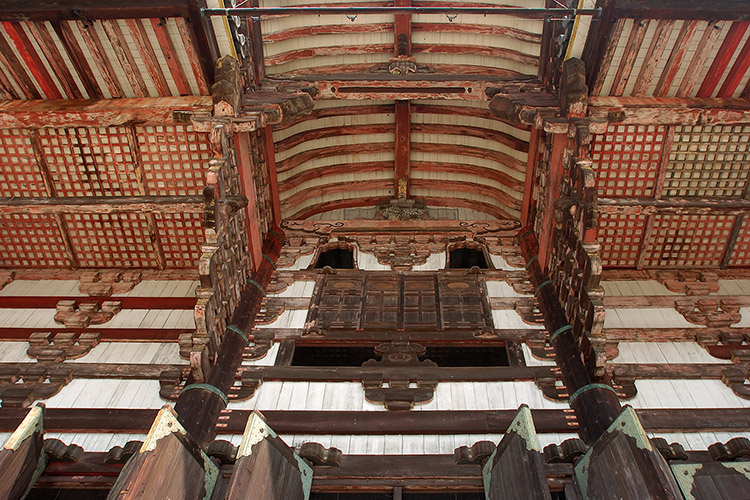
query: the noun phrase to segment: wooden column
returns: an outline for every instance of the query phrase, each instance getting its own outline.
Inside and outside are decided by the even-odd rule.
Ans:
[[[546,267],[552,247],[552,236],[554,227],[556,222],[555,211],[555,201],[560,195],[560,185],[562,179],[565,153],[568,143],[568,138],[566,134],[554,134],[552,149],[550,153],[549,174],[547,181],[546,198],[545,209],[543,214],[536,214],[537,218],[541,215],[543,223],[542,232],[539,238],[539,260],[543,270]]]
[[[617,396],[612,388],[603,384],[593,384],[588,372],[582,360],[581,352],[565,313],[554,291],[554,287],[548,275],[544,273],[539,261],[541,257],[534,233],[526,228],[521,230],[520,245],[529,273],[531,282],[535,288],[539,307],[544,317],[545,326],[550,334],[550,342],[554,349],[556,361],[561,371],[564,383],[571,397],[570,404],[576,414],[579,424],[579,432],[583,440],[590,444],[602,435],[617,417],[620,412],[620,404]]]
[[[396,190],[395,197],[401,199],[405,199],[409,198],[410,192],[410,101],[406,100],[397,100],[395,111],[396,118],[395,135],[395,182]]]
[[[180,395],[175,406],[180,422],[201,446],[206,446],[215,438],[215,426],[221,412],[227,405],[226,394],[234,383],[237,369],[241,365],[243,349],[253,343],[252,330],[255,318],[261,306],[261,302],[265,294],[265,288],[270,281],[274,264],[281,252],[283,233],[278,227],[266,236],[262,252],[267,258],[261,259],[260,266],[253,274],[243,292],[239,303],[232,316],[217,353],[217,359],[207,377],[206,384],[187,386]]]

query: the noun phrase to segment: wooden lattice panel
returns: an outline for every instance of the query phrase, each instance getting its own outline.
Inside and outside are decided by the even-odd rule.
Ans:
[[[37,197],[46,195],[45,187],[37,166],[29,135],[25,130],[17,129],[1,129],[0,134],[0,175],[3,179],[0,183],[0,197]]]
[[[101,268],[105,267],[126,268],[152,268],[157,266],[154,250],[149,233],[147,218],[144,214],[66,214],[64,217],[74,249],[79,261],[80,267],[90,267]]]
[[[200,214],[156,214],[155,217],[160,236],[160,240],[165,259],[166,268],[195,268],[201,255],[201,245],[204,240],[203,228]]]
[[[750,266],[750,218],[746,215],[744,218],[743,223],[738,234],[738,237],[735,243],[729,263],[731,267]]]
[[[56,196],[135,196],[140,195],[136,179],[133,152],[128,139],[128,131],[126,127],[91,128],[86,126],[76,128],[47,128],[39,130],[39,137],[45,161],[49,169]]]
[[[207,134],[194,132],[192,127],[177,125],[175,126],[149,126],[136,128],[142,165],[143,165],[146,188],[149,195],[199,195],[205,184],[204,171],[211,156]]]
[[[591,146],[591,155],[597,176],[597,186],[601,197],[653,197],[666,131],[663,126],[610,125],[606,133],[594,135]]]
[[[7,267],[41,268],[52,267],[69,267],[70,263],[60,231],[54,216],[50,215],[22,214],[0,215],[0,266]]]
[[[742,196],[750,174],[750,125],[736,125],[692,126],[676,126],[663,189],[664,196],[738,197]]]
[[[625,214],[601,214],[599,220],[599,229],[598,234],[601,244],[600,255],[604,266],[611,267],[633,267],[637,266],[640,245],[642,240],[647,218],[643,215]]]
[[[735,216],[673,215],[655,215],[652,234],[645,251],[644,267],[716,267],[720,265],[735,220]]]

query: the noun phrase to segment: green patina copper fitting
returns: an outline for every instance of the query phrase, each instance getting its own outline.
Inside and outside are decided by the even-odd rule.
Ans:
[[[229,402],[227,396],[218,388],[212,385],[203,383],[197,383],[188,385],[183,388],[182,392],[198,389],[204,390],[212,393],[216,395],[221,398],[225,405],[228,405]]]
[[[246,335],[242,330],[237,327],[233,325],[227,325],[227,330],[231,331],[239,335],[245,342],[247,346],[251,346],[251,343]]]
[[[259,283],[252,279],[248,278],[247,281],[247,283],[252,285],[256,287],[262,292],[263,296],[266,296],[266,292],[265,290]]]
[[[590,390],[608,390],[612,392],[616,395],[616,391],[610,386],[606,384],[598,383],[591,383],[593,384],[588,384],[580,388],[571,395],[569,399],[569,405],[572,405],[575,400],[582,394]]]
[[[540,290],[544,287],[553,283],[553,281],[552,279],[548,279],[540,284],[536,289],[535,294],[534,292],[535,297],[537,296]]]
[[[562,333],[569,330],[572,330],[572,325],[566,325],[556,330],[550,337],[550,342],[554,341],[557,336]]]
[[[530,258],[525,267],[527,271],[528,271],[533,263],[534,262],[538,260],[538,255],[534,255],[534,256]]]
[[[274,270],[278,269],[277,268],[275,264],[272,259],[265,254],[262,254],[262,257],[269,262]]]

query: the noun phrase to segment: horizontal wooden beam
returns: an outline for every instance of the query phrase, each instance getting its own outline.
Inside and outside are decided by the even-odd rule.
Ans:
[[[108,196],[106,197],[26,197],[0,198],[0,214],[61,214],[66,213],[87,214],[133,213],[202,213],[204,209],[203,196]]]
[[[149,297],[127,296],[121,297],[111,296],[13,296],[0,296],[0,308],[43,309],[55,309],[58,301],[70,300],[82,303],[90,303],[106,301],[117,301],[121,303],[122,309],[181,310],[193,309],[197,299],[193,297]]]
[[[264,410],[263,414],[269,425],[279,434],[376,435],[453,434],[459,430],[463,434],[504,433],[517,412],[516,408],[504,410],[461,410],[394,412],[350,411],[290,411]],[[46,408],[44,426],[48,432],[119,433],[142,433],[148,431],[159,409]],[[649,432],[750,432],[750,412],[745,408],[717,408],[713,409],[642,409],[636,410],[644,426]],[[531,409],[537,433],[561,433],[576,432],[578,427],[573,410]],[[242,434],[251,410],[225,410],[216,431],[221,434]],[[27,413],[28,409],[0,408],[0,433],[14,430]]]
[[[657,2],[652,0],[617,0],[611,12],[611,18],[663,19],[734,20],[750,20],[750,12],[745,1],[741,0],[719,0],[708,2],[701,0],[661,0]]]
[[[590,116],[594,118],[605,119],[612,123],[619,124],[682,124],[689,125],[712,124],[729,124],[750,122],[750,102],[744,99],[716,98],[662,97],[623,97],[589,96],[589,108]]]
[[[100,341],[138,341],[161,342],[169,342],[178,340],[179,336],[183,334],[195,332],[195,328],[180,328],[176,329],[154,328],[102,328],[98,329],[94,328],[67,328],[62,326],[59,328],[24,328],[4,327],[0,328],[0,341],[28,341],[31,334],[41,331],[53,333],[78,333],[91,332],[95,331],[100,334]]]
[[[439,220],[381,220],[354,219],[334,222],[308,220],[287,220],[282,223],[282,228],[288,231],[297,230],[310,233],[325,234],[376,233],[383,234],[448,232],[481,234],[492,233],[503,233],[507,236],[515,236],[520,225],[517,221],[509,220],[465,221]]]
[[[740,215],[750,213],[750,200],[727,198],[704,198],[687,197],[683,198],[646,199],[630,198],[598,198],[598,209],[600,213],[613,214],[641,214],[645,215],[660,214],[727,215]]]
[[[94,100],[16,100],[0,102],[0,129],[10,128],[81,127],[101,127],[131,125],[167,125],[176,123],[173,116],[175,111],[185,111],[191,113],[198,111],[210,111],[212,107],[211,96],[188,96],[182,97],[133,98]]]
[[[4,0],[0,5],[0,21],[88,20],[142,18],[188,17],[190,15],[189,2],[185,0],[129,0],[125,1],[111,0],[77,0],[73,2],[63,2],[52,0]]]

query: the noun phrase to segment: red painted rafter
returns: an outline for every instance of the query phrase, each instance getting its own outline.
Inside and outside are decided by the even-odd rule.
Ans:
[[[396,105],[395,162],[395,185],[397,189],[396,198],[409,198],[410,194],[410,170],[411,134],[410,101],[406,100],[397,100]]]
[[[750,67],[750,36],[746,41],[740,53],[734,63],[716,97],[724,98],[728,98],[732,97],[747,71]]]
[[[16,46],[17,52],[21,57],[34,78],[36,82],[44,93],[47,99],[62,99],[63,97],[54,81],[47,70],[33,45],[19,22],[2,22],[2,25],[12,42]]]
[[[719,49],[716,57],[710,67],[702,84],[697,93],[697,97],[711,97],[742,39],[747,29],[750,25],[750,21],[736,21],[731,25],[723,42]]]
[[[394,30],[395,34],[394,49],[395,55],[398,57],[410,57],[412,52],[411,31],[411,14],[394,14]],[[399,7],[407,7],[411,5],[411,0],[394,0],[394,6]]]

